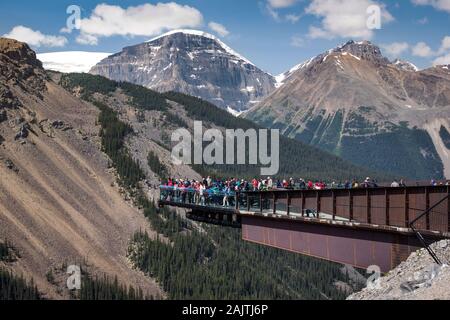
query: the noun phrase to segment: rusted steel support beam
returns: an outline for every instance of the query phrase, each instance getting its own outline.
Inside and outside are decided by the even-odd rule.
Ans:
[[[450,198],[449,196],[447,203],[447,214],[448,218],[447,225],[448,231],[450,234]],[[450,186],[447,186],[447,194],[450,195]]]
[[[291,200],[291,196],[289,192],[287,192],[287,216],[290,216],[290,212]]]
[[[385,189],[385,209],[386,225],[389,226],[390,226],[390,201],[389,194],[387,189]]]
[[[263,211],[263,197],[261,192],[260,194],[260,212],[262,215]]]
[[[333,209],[332,207],[333,213],[332,211],[333,219],[334,220],[336,219],[337,211],[337,204],[335,191],[332,191],[332,205]]]
[[[409,227],[409,220],[410,222],[409,215],[409,195],[408,190],[406,187],[404,191],[405,213],[405,227]]]
[[[352,221],[354,220],[354,207],[353,194],[351,190],[349,190],[349,220]]]
[[[302,215],[304,218],[305,212],[305,195],[303,191],[301,194],[301,201]]]
[[[429,191],[428,187],[425,187],[426,209],[427,212],[430,208],[430,198]],[[430,230],[430,214],[427,214],[425,218],[426,218],[426,230]]]
[[[317,192],[316,197],[316,203],[317,213],[318,217],[320,217],[321,207],[321,201],[320,192]]]
[[[272,195],[273,203],[273,213],[275,216],[276,212],[276,202],[277,200],[276,195],[273,191]]]

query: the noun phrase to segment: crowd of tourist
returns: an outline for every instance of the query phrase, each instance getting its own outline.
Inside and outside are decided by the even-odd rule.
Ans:
[[[362,182],[358,182],[357,180],[341,182],[333,181],[329,183],[322,181],[316,181],[291,178],[287,180],[275,180],[270,177],[266,179],[256,179],[248,180],[235,178],[221,179],[207,177],[200,180],[178,179],[174,179],[170,178],[161,184],[161,198],[164,200],[175,200],[179,202],[186,203],[203,205],[214,204],[226,207],[233,205],[234,197],[237,192],[265,191],[274,190],[315,190],[338,189],[375,188],[379,186],[375,180],[368,177]],[[407,186],[404,180],[394,180],[390,186],[396,188]],[[449,186],[450,182],[439,182],[432,180],[430,185],[435,186]]]
[[[233,205],[234,197],[237,192],[261,191],[276,190],[314,190],[337,189],[368,188],[378,187],[378,184],[372,179],[368,178],[360,183],[355,180],[351,181],[327,183],[323,181],[316,181],[291,178],[287,180],[275,180],[270,177],[266,179],[253,179],[249,181],[244,179],[231,178],[229,179],[215,179],[207,177],[200,180],[178,179],[174,179],[170,178],[161,185],[161,198],[164,200],[174,200],[184,203],[206,205],[210,203],[219,204],[225,207]]]

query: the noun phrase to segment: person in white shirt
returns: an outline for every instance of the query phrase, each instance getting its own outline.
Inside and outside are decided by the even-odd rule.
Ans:
[[[204,184],[201,184],[199,189],[200,201],[202,206],[205,206],[205,194],[206,186],[205,188]]]
[[[273,187],[273,181],[271,177],[268,177],[267,180],[267,185],[268,189],[272,189]]]

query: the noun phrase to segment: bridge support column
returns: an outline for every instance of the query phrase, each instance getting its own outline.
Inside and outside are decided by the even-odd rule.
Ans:
[[[448,219],[447,224],[449,234],[450,232],[450,198],[449,196],[447,203],[447,209]],[[450,195],[450,186],[448,186],[447,189],[447,194]]]
[[[371,224],[372,219],[371,214],[371,199],[370,194],[368,188],[366,191],[367,213],[367,223]]]
[[[405,188],[405,200],[404,198],[405,206],[405,213],[404,217],[405,221],[405,227],[409,227],[409,220],[410,222],[409,215],[409,197],[408,190],[409,189]]]
[[[389,194],[386,188],[385,193],[385,213],[386,225],[389,226],[390,224],[390,207]]]
[[[430,198],[429,191],[428,187],[425,188],[426,206],[426,210],[427,212],[430,208]],[[428,213],[426,216],[426,230],[430,230],[430,216]]]
[[[276,215],[276,209],[277,211],[276,206],[276,200],[277,202],[276,194],[274,193],[272,193],[273,205],[273,214]]]

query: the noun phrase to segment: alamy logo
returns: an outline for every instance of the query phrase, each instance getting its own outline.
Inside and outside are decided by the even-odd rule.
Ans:
[[[63,28],[63,32],[70,33],[74,30],[80,30],[81,28],[81,9],[79,6],[75,5],[71,5],[67,7],[66,12],[69,15],[66,21],[66,26],[67,27]]]
[[[367,288],[371,290],[380,289],[381,287],[380,278],[381,280],[381,269],[380,267],[376,265],[372,265],[367,268],[366,273],[371,276],[369,276],[366,284]]]
[[[382,26],[382,11],[380,6],[376,5],[372,5],[367,8],[366,14],[367,13],[368,18],[366,22],[367,28],[370,30],[380,30]]]
[[[76,265],[69,265],[67,269],[67,274],[71,275],[68,278],[66,283],[69,290],[80,290],[81,288],[81,270],[80,266]]]
[[[261,175],[267,175],[269,176],[278,174],[280,165],[279,160],[280,147],[279,144],[280,134],[278,130],[259,129],[261,130],[249,129],[245,131],[241,129],[229,129],[225,130],[225,138],[221,130],[215,129],[209,129],[203,132],[202,121],[195,121],[193,135],[186,129],[182,128],[175,130],[172,134],[172,143],[176,143],[172,150],[172,160],[175,165],[179,165],[184,164],[189,165],[193,164],[202,165],[261,165]],[[270,132],[270,141],[268,138]]]

